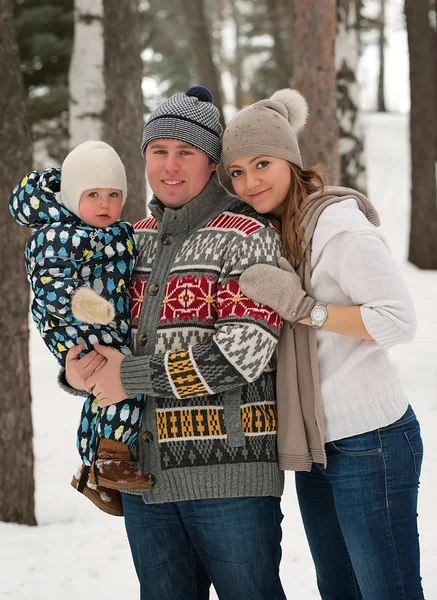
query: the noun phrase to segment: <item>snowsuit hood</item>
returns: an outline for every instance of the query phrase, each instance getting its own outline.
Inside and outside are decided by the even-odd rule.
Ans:
[[[25,176],[21,182],[15,187],[9,201],[9,209],[11,214],[17,223],[22,227],[35,228],[39,228],[47,224],[55,222],[71,223],[80,221],[80,219],[63,206],[57,199],[55,194],[60,191],[61,169],[57,168],[51,168],[41,173],[34,171]]]

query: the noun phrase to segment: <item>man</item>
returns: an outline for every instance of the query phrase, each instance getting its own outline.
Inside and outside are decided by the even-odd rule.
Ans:
[[[133,355],[125,357],[113,349],[101,346],[79,361],[76,349],[70,351],[66,378],[74,388],[92,390],[104,407],[143,392],[146,396],[142,432],[135,453],[135,463],[148,478],[151,488],[140,495],[123,493],[123,510],[130,545],[141,586],[141,598],[181,600],[196,598],[193,547],[203,563],[220,598],[245,600],[284,599],[279,577],[281,522],[279,499],[283,489],[283,477],[277,465],[275,375],[271,362],[282,322],[275,312],[244,297],[238,285],[239,276],[249,265],[260,262],[276,265],[281,251],[279,237],[268,221],[224,189],[215,172],[221,157],[221,129],[218,112],[207,89],[197,86],[162,103],[151,115],[144,128],[142,145],[149,182],[155,195],[149,206],[153,216],[136,224],[139,255],[131,289],[132,307]]]

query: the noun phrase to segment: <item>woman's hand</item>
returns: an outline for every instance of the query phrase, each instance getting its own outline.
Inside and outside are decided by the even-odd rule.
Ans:
[[[301,281],[291,265],[285,258],[279,258],[278,263],[280,268],[264,264],[257,264],[250,267],[241,274],[239,284],[244,294],[257,302],[271,307],[284,319],[292,323],[299,321],[309,315],[315,303],[314,299],[309,297],[303,289]]]
[[[84,382],[87,390],[90,390],[93,395],[99,400],[99,407],[105,407],[120,402],[128,397],[122,385],[120,374],[120,367],[124,357],[122,353],[112,348],[96,343],[93,347],[100,357],[104,360],[104,364],[96,370]]]
[[[95,371],[104,366],[106,362],[106,358],[94,350],[90,351],[84,357],[79,358],[80,353],[84,350],[84,345],[77,345],[70,348],[66,356],[65,371],[65,377],[68,384],[75,389],[83,391],[90,391],[85,382]]]

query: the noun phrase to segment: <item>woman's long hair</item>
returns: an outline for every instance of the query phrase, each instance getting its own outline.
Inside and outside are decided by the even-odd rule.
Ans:
[[[283,253],[285,257],[290,258],[294,257],[299,264],[304,257],[304,251],[301,244],[304,240],[304,233],[301,226],[301,207],[303,202],[313,193],[323,189],[324,184],[323,175],[323,166],[318,164],[305,171],[297,166],[289,163],[291,171],[291,184],[280,223],[280,227]]]

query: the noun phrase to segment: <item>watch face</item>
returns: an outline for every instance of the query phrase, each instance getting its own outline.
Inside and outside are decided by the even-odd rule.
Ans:
[[[313,309],[311,316],[314,321],[319,322],[317,321],[322,321],[325,319],[326,315],[326,309],[318,306]]]

